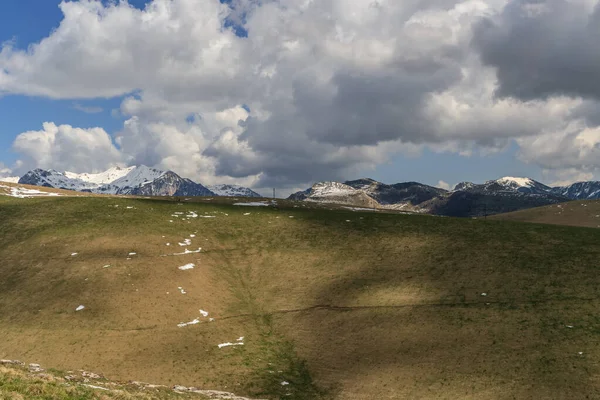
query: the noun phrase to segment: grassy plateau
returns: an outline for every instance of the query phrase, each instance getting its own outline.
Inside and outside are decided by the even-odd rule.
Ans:
[[[281,201],[277,208],[233,206],[234,200],[196,199],[177,201],[105,197],[14,198],[0,195],[0,358],[15,359],[65,371],[82,369],[96,372],[115,382],[139,381],[220,390],[259,399],[600,399],[600,229],[534,224],[499,220],[464,219],[311,208]],[[4,370],[0,370],[0,398],[18,398],[30,376]],[[50,394],[44,398],[97,398]],[[178,268],[193,263],[193,269]]]

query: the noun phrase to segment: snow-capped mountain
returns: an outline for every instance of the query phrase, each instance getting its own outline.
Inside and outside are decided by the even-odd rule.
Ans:
[[[106,194],[157,196],[219,196],[204,186],[189,179],[183,178],[171,171],[164,171],[142,165],[125,168],[115,167],[103,172],[90,174],[86,173],[61,172],[54,170],[37,169],[30,171],[18,180],[19,183],[78,191]],[[245,187],[231,185],[218,185],[224,192],[232,193],[236,196],[245,197],[260,197],[258,194]]]
[[[366,202],[372,207],[449,216],[472,216],[487,215],[558,203],[570,200],[565,195],[555,192],[552,188],[529,178],[504,177],[481,184],[466,182],[459,183],[451,192],[416,182],[406,182],[389,185],[370,179],[360,179],[343,183],[333,182],[322,182],[305,191],[295,193],[290,196],[289,200],[350,204],[363,207]],[[357,197],[359,192],[364,197]]]
[[[320,182],[315,184],[308,190],[292,194],[288,199],[324,203],[332,203],[349,205],[361,207],[377,208],[381,205],[363,190],[354,188],[345,184],[337,182]]]
[[[391,205],[404,203],[416,205],[440,195],[448,192],[443,189],[426,185],[416,182],[406,182],[389,185],[367,178],[355,180],[343,182],[348,186],[365,191],[371,197],[376,200],[382,205]]]
[[[137,168],[135,166],[126,168],[116,167],[111,168],[106,171],[100,173],[92,174],[85,173],[79,174],[71,172],[65,171],[64,174],[67,178],[86,182],[96,184],[99,186],[111,183],[129,174],[133,170]]]
[[[570,199],[600,199],[600,181],[587,181],[585,182],[578,182],[568,186],[555,187],[551,189],[554,194],[565,196]]]
[[[130,194],[133,189],[148,183],[162,176],[166,172],[143,166],[123,168],[112,168],[107,171],[96,174],[78,174],[70,172],[60,172],[52,169],[48,170],[38,169],[29,172],[19,179],[19,183],[48,187],[79,191],[108,194]]]
[[[539,182],[529,178],[511,177],[504,177],[499,179],[486,181],[484,184],[477,184],[470,182],[461,182],[455,186],[454,191],[464,191],[490,193],[495,192],[505,192],[544,195],[551,194],[552,188]]]
[[[208,189],[218,196],[229,197],[262,197],[261,195],[248,188],[242,186],[229,184],[219,184],[207,186]]]
[[[19,182],[20,177],[0,177],[0,182],[17,183]]]

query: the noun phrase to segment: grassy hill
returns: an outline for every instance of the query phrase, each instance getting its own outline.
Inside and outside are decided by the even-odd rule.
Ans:
[[[316,399],[575,399],[600,397],[600,356],[599,279],[600,230],[498,221],[314,209],[283,202],[277,208],[236,206],[219,199],[182,203],[160,200],[101,197],[13,198],[0,196],[0,356],[64,370],[85,368],[117,381],[130,380],[222,390],[255,398]],[[194,269],[178,269],[193,262]],[[200,249],[200,253],[173,254]]]
[[[569,202],[507,213],[493,216],[492,219],[512,221],[528,222],[559,225],[578,226],[583,227],[600,228],[600,201],[596,200],[577,200]]]

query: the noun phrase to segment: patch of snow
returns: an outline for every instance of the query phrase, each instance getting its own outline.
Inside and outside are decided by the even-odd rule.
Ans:
[[[487,293],[481,293],[481,296],[487,296]]]
[[[71,256],[75,256],[79,254],[76,252],[75,253],[71,253]]]
[[[218,344],[219,349],[220,348],[232,346],[237,346],[244,345],[244,343],[242,342],[230,343],[232,342],[228,342],[224,343]]]
[[[76,311],[80,311],[84,309],[86,307],[83,305],[81,305],[77,307],[76,310]]]
[[[201,248],[198,248],[198,250],[192,251],[185,249],[185,251],[181,253],[175,253],[172,255],[183,255],[195,253],[199,253],[201,252]]]
[[[187,246],[191,245],[191,240],[189,239],[183,239],[185,240],[181,243],[177,243],[181,246]]]
[[[249,206],[258,207],[265,206],[267,207],[271,205],[267,202],[249,202],[247,203],[235,203],[232,205],[237,206]]]
[[[112,265],[105,265],[101,268],[108,268]]]
[[[281,384],[283,386],[289,385],[289,382],[285,381],[282,381]]]
[[[370,208],[351,207],[343,207],[341,208],[347,209],[353,211],[364,211],[375,212],[378,210]],[[401,205],[404,206],[405,206],[405,204]]]
[[[196,235],[194,234],[190,234],[191,239],[192,238],[196,237]]]
[[[252,213],[245,213],[242,215],[247,216],[251,214]]]
[[[0,188],[6,189],[10,190],[9,196],[17,198],[30,198],[34,197],[55,196],[61,196],[59,193],[45,192],[33,189],[29,189],[22,187],[13,187],[4,185],[0,185]]]
[[[198,319],[191,320],[193,321],[178,324],[177,326],[181,328],[181,327],[185,327],[187,326],[196,324],[200,323],[200,320]]]
[[[192,263],[188,263],[188,264],[178,267],[179,270],[186,270],[193,269],[195,266],[196,265]]]
[[[109,391],[110,389],[98,386],[88,384],[84,384],[82,385],[90,388],[102,390]]]
[[[138,254],[135,252],[130,252],[128,255],[130,256]]]
[[[204,317],[206,317],[210,314],[208,312],[203,310],[199,310],[200,314]]]
[[[19,182],[20,177],[0,177],[0,182],[15,183],[15,184]]]
[[[196,212],[190,211],[188,215],[185,217],[190,218],[197,218],[198,216],[198,214]]]
[[[185,294],[187,293],[182,287],[178,287],[178,290],[179,288],[181,294]]]

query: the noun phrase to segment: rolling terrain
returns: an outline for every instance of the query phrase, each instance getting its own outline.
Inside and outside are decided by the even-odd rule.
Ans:
[[[490,218],[501,220],[528,222],[547,224],[575,226],[595,228],[600,228],[600,201],[596,200],[588,200],[584,201],[578,200],[565,203],[535,208],[508,213],[496,215]]]
[[[257,399],[574,399],[599,397],[600,320],[597,316],[600,284],[597,261],[600,251],[600,230],[502,221],[354,211],[343,208],[328,210],[322,204],[300,203],[254,199],[191,198],[182,203],[167,200],[99,196],[18,198],[0,195],[0,356],[63,370],[90,370],[116,381],[139,381],[225,391]]]

